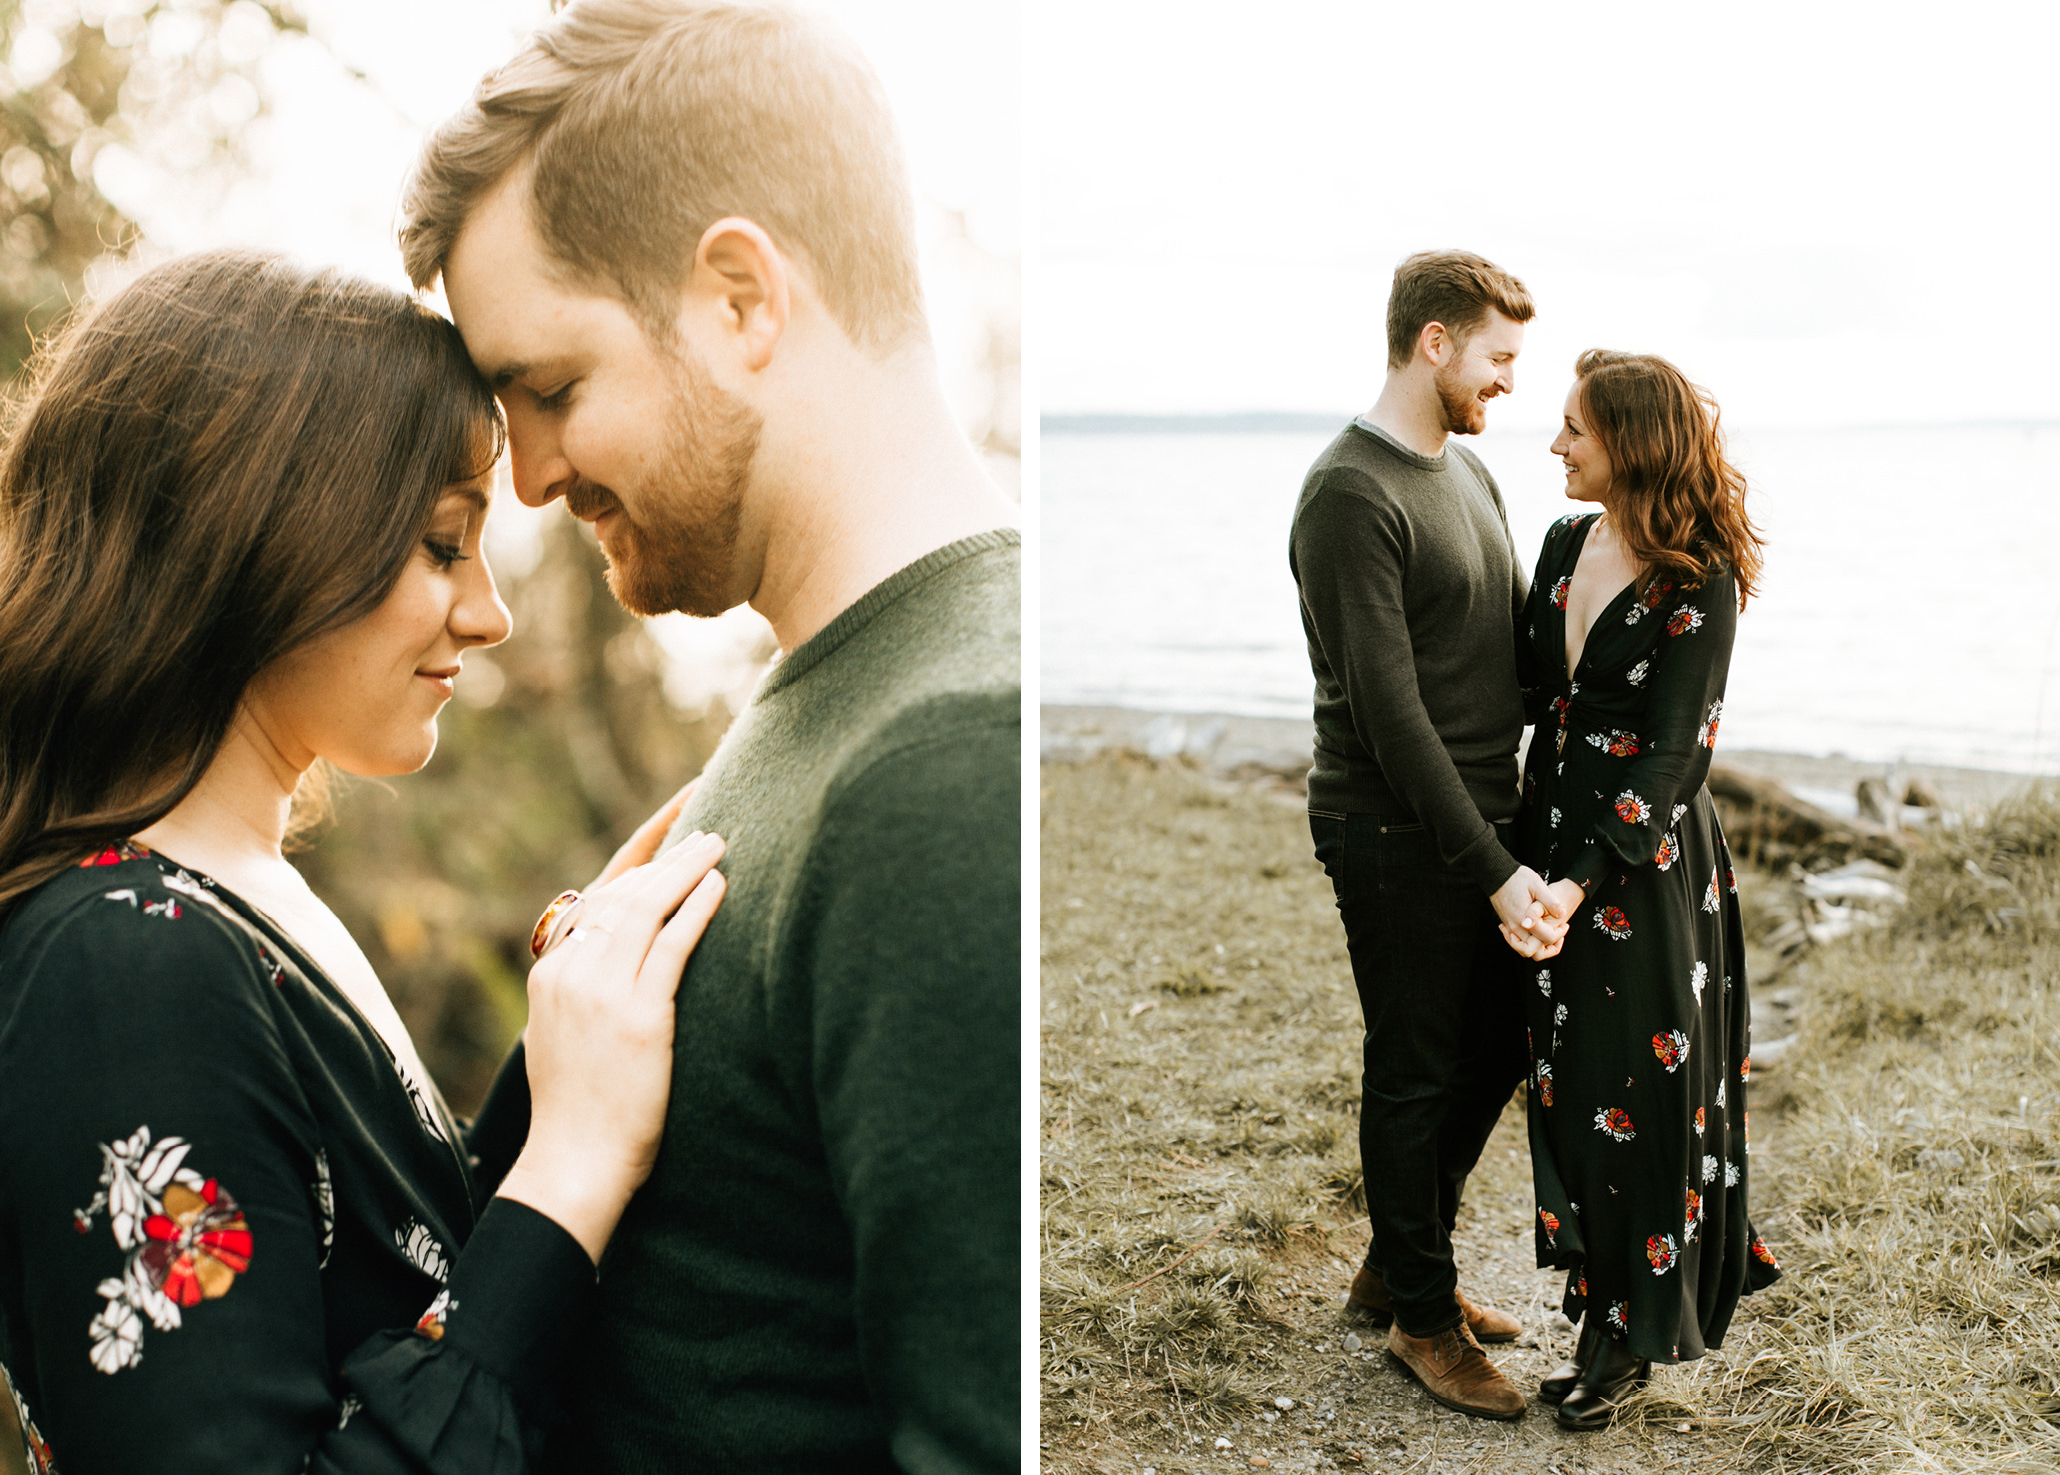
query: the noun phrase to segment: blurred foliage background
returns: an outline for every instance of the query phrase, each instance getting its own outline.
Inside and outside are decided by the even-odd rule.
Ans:
[[[491,654],[471,653],[429,767],[402,780],[336,782],[327,819],[295,860],[352,930],[381,974],[454,1111],[473,1110],[523,1023],[528,933],[540,908],[563,887],[588,882],[629,831],[701,768],[776,650],[767,629],[745,610],[716,621],[641,621],[625,613],[605,588],[603,562],[588,530],[556,510],[523,510],[503,488],[488,546],[516,632]],[[302,9],[286,0],[0,0],[0,380],[11,378],[70,309],[171,249],[118,206],[126,182],[150,172],[203,211],[251,173],[250,141],[268,113],[262,62],[282,39],[323,46]],[[999,484],[1016,495],[1020,452],[1018,268],[1014,257],[983,247],[957,214],[927,244],[925,270],[951,272],[961,300],[975,302],[970,343],[947,355],[947,389]],[[11,1399],[0,1397],[0,1475],[24,1469]],[[334,65],[376,94],[379,86],[340,55]]]

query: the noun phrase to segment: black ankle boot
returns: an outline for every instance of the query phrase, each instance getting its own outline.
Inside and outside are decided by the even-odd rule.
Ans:
[[[1538,1390],[1541,1402],[1554,1405],[1562,1403],[1575,1386],[1593,1357],[1596,1342],[1602,1339],[1597,1320],[1591,1316],[1584,1316],[1577,1345],[1572,1358],[1542,1380]]]
[[[1617,1405],[1649,1378],[1650,1361],[1632,1356],[1627,1343],[1600,1334],[1588,1364],[1560,1404],[1556,1418],[1561,1427],[1573,1430],[1592,1430],[1608,1426]]]

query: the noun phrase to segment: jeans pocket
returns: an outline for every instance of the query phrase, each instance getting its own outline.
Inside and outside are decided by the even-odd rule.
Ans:
[[[1315,811],[1309,811],[1309,820],[1315,856],[1332,882],[1335,892],[1341,892],[1344,883],[1345,837],[1346,821],[1344,816]]]

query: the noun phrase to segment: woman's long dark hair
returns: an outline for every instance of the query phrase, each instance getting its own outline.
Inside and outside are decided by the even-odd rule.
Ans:
[[[1716,401],[1669,362],[1656,356],[1590,349],[1577,359],[1576,375],[1587,420],[1609,458],[1612,480],[1606,509],[1626,550],[1646,569],[1691,587],[1704,581],[1719,560],[1735,575],[1741,612],[1756,589],[1761,570],[1763,540],[1745,513],[1746,479],[1727,461]]]
[[[447,487],[485,472],[501,452],[503,424],[454,327],[400,292],[333,272],[311,272],[265,254],[224,250],[185,257],[148,271],[79,319],[37,357],[0,460],[0,910],[72,863],[161,819],[189,793],[216,757],[251,678],[282,653],[371,612],[393,588]]]

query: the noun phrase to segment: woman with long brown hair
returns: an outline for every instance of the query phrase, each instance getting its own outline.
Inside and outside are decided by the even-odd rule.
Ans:
[[[1546,1379],[1539,1392],[1569,1429],[1600,1428],[1653,1363],[1690,1360],[1720,1345],[1740,1295],[1772,1282],[1779,1270],[1748,1219],[1746,1082],[1749,1014],[1743,936],[1731,860],[1704,781],[1716,742],[1736,621],[1760,580],[1761,540],[1744,512],[1745,480],[1726,459],[1714,401],[1662,358],[1592,349],[1580,357],[1553,450],[1566,467],[1566,496],[1602,507],[1563,518],[1547,534],[1518,631],[1518,669],[1534,731],[1524,770],[1522,823],[1526,858],[1548,881],[1570,926],[1555,956],[1504,928],[1511,944],[1540,963],[1526,992],[1531,1062],[1528,1115],[1538,1203],[1538,1263],[1567,1271],[1564,1313],[1583,1324],[1575,1360]]]
[[[296,790],[318,758],[359,774],[403,774],[426,763],[465,651],[504,639],[510,626],[480,548],[502,423],[453,326],[397,292],[251,253],[192,256],[151,270],[84,316],[39,360],[0,459],[0,1354],[36,1473],[143,1470],[494,1471],[525,1469],[550,1410],[559,1354],[593,1290],[600,1251],[655,1153],[671,1076],[672,999],[682,965],[721,898],[720,840],[705,836],[648,865],[670,811],[633,837],[531,975],[529,1029],[476,1124],[462,1127],[445,1111],[371,965],[281,853]]]

